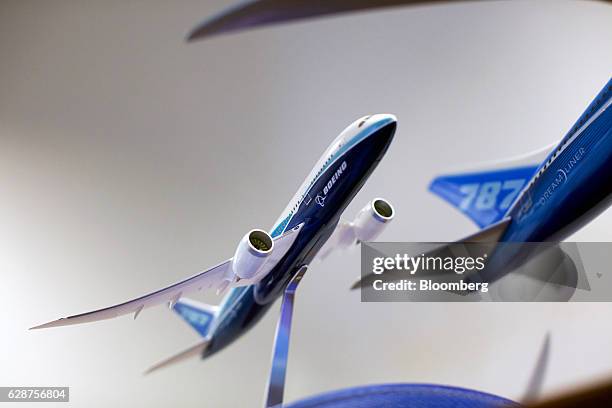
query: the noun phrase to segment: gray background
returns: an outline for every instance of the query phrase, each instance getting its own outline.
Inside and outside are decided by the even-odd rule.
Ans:
[[[0,1],[0,300],[0,385],[71,385],[71,406],[108,406],[119,401],[136,407],[195,406],[225,407],[259,406],[268,371],[272,338],[278,306],[249,334],[210,361],[191,361],[144,378],[140,373],[152,363],[194,343],[198,336],[164,307],[144,311],[135,323],[130,317],[81,326],[30,332],[26,328],[58,317],[122,301],[185,277],[230,256],[242,234],[253,227],[270,227],[329,142],[351,121],[366,113],[391,112],[399,117],[399,130],[390,151],[346,213],[351,216],[373,196],[385,196],[395,204],[398,216],[381,239],[403,241],[453,240],[476,230],[469,220],[426,191],[427,182],[436,173],[481,161],[524,153],[559,139],[611,76],[612,7],[601,3],[560,1],[503,1],[397,9],[277,27],[186,45],[181,38],[197,21],[234,3],[229,1]],[[294,336],[289,364],[287,396],[290,400],[317,392],[363,383],[412,381],[454,384],[520,398],[546,330],[553,332],[551,366],[544,388],[550,393],[612,374],[611,304],[364,304],[347,288],[359,275],[359,253],[339,254],[311,268],[298,294]],[[572,238],[578,240],[610,240],[612,213],[608,211]]]

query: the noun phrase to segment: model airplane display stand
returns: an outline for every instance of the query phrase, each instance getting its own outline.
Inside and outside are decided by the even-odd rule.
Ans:
[[[470,406],[476,408],[520,408],[520,404],[498,396],[468,389],[434,384],[387,384],[369,385],[334,391],[312,397],[290,404],[292,408],[324,406],[343,408],[352,407],[354,403],[364,407],[394,406],[401,407],[410,407],[414,404],[423,407],[433,407],[442,408],[460,406]],[[283,408],[283,402],[295,293],[308,267],[303,265],[293,277],[283,293],[281,308],[275,336],[270,373],[263,408]],[[522,400],[531,403],[540,395],[550,353],[550,332],[545,338],[540,350],[533,373],[530,378],[525,395]]]
[[[283,401],[284,389],[286,375],[292,319],[294,299],[297,288],[307,270],[307,266],[304,266],[299,269],[286,288],[283,295],[279,319],[276,331],[273,350],[270,376],[268,381],[267,392],[265,399],[264,407],[267,408],[281,405]]]

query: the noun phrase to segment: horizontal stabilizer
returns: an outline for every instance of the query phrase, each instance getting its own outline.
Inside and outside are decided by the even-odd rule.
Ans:
[[[174,304],[173,309],[178,315],[203,337],[207,336],[212,323],[216,315],[217,307],[209,305],[186,298],[182,298]]]
[[[152,372],[168,366],[185,360],[189,358],[199,356],[201,357],[207,348],[209,344],[210,340],[206,340],[202,341],[191,347],[181,352],[154,365],[146,370],[144,374],[149,374]]]

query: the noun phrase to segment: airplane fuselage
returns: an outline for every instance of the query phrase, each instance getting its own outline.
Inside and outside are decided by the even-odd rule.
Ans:
[[[610,106],[612,101],[612,80],[595,100],[591,106],[540,166],[537,172],[505,216],[512,217],[512,223],[502,237],[502,241],[523,242],[558,241],[566,238],[608,207],[610,203],[612,188],[612,112]]]
[[[296,272],[303,266],[309,264],[334,230],[342,213],[357,193],[385,154],[393,138],[396,127],[396,119],[390,115],[376,115],[359,120],[347,128],[332,144],[323,155],[270,232],[273,238],[297,226],[303,224],[300,232],[289,251],[261,281],[254,285],[232,289],[223,301],[215,325],[212,329],[210,343],[202,357],[208,356],[227,346],[254,325],[265,313],[277,298],[281,296],[285,287]]]
[[[567,134],[538,168],[535,174],[505,214],[511,221],[500,239],[501,242],[560,242],[589,222],[612,204],[612,79]],[[490,282],[495,281],[529,259],[530,250],[521,251],[521,246],[515,246],[500,252],[489,259],[487,271],[482,278]]]

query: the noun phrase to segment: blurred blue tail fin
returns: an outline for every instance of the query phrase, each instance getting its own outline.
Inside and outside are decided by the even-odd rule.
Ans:
[[[568,140],[580,129],[601,109],[610,104],[610,95],[612,91],[612,78],[589,106],[560,143],[555,143],[537,151],[523,156],[487,165],[488,169],[439,176],[432,181],[429,187],[430,191],[444,199],[457,208],[481,227],[485,227],[502,219],[528,182],[544,163],[549,160],[556,145],[561,145]]]
[[[440,176],[434,179],[429,186],[429,190],[442,198],[457,208],[481,227],[490,225],[502,219],[508,209],[531,178],[537,169],[538,165],[534,165],[486,171],[447,175]]]
[[[186,298],[181,298],[174,304],[173,309],[177,314],[203,337],[207,337],[211,326],[216,316],[217,307],[209,305]]]

